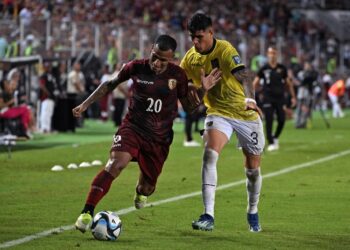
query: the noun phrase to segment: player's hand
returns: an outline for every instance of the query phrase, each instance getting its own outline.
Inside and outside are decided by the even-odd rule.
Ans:
[[[210,90],[213,87],[222,79],[221,74],[222,76],[222,72],[217,68],[214,68],[210,73],[209,75],[205,76],[205,73],[203,68],[201,68],[201,82],[203,90],[206,91]]]
[[[292,108],[296,107],[297,102],[296,98],[291,98],[291,106]]]
[[[76,107],[72,109],[73,115],[75,117],[81,117],[82,113],[88,108],[84,106],[86,105],[81,104]]]
[[[257,112],[261,118],[263,117],[263,113],[261,109],[257,106],[256,102],[252,100],[251,102],[248,98],[248,100],[246,100],[246,110],[253,110]]]
[[[189,85],[188,88],[188,96],[187,94],[188,100],[189,102],[192,107],[198,107],[201,102],[201,100],[199,96],[198,97],[197,88],[193,85]]]

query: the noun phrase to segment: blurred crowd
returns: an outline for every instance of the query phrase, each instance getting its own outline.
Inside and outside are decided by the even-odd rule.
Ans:
[[[16,115],[23,124],[27,135],[36,129],[43,133],[48,133],[57,130],[61,131],[74,130],[76,126],[82,126],[82,121],[76,121],[72,118],[61,120],[70,114],[70,109],[94,90],[102,80],[119,69],[123,62],[148,54],[153,36],[164,33],[185,33],[185,50],[191,45],[186,33],[186,20],[198,10],[209,14],[214,21],[213,26],[218,37],[229,40],[239,51],[247,65],[255,73],[266,62],[265,49],[270,44],[280,44],[279,49],[282,55],[280,59],[289,69],[289,77],[293,80],[296,90],[301,86],[308,86],[309,96],[314,99],[312,108],[325,110],[330,107],[332,102],[329,98],[328,91],[337,80],[344,80],[344,87],[350,87],[350,81],[347,74],[339,74],[339,40],[322,24],[312,22],[304,16],[300,8],[309,6],[310,1],[264,0],[235,1],[213,0],[174,1],[158,0],[118,0],[112,1],[98,0],[5,0],[0,3],[0,20],[5,23],[9,19],[18,24],[20,19],[26,31],[24,40],[18,41],[19,26],[9,26],[0,29],[0,59],[34,55],[38,53],[47,58],[60,58],[45,61],[34,69],[36,78],[32,76],[31,82],[34,93],[25,93],[25,67],[17,68],[15,75],[20,75],[14,80],[10,76],[10,69],[0,70],[1,92],[14,97],[14,92],[23,93],[21,101],[17,101],[17,105],[27,105]],[[88,117],[104,120],[111,116],[116,125],[120,124],[121,115],[125,110],[128,93],[126,83],[120,89],[91,108],[87,113]],[[69,42],[70,38],[64,35],[74,22],[86,24],[77,28],[77,47],[93,51],[96,44],[93,31],[96,24],[104,28],[99,31],[103,45],[98,57],[92,59],[88,56],[71,59],[72,51],[63,56],[59,53],[65,50],[64,43]],[[41,35],[46,26],[38,25],[38,19],[60,24],[53,27],[50,36]],[[346,71],[350,69],[350,44],[344,44],[344,63]],[[349,106],[349,94],[346,88],[339,106]],[[123,37],[125,45],[120,52],[119,27],[124,27]],[[139,39],[147,41],[144,51],[140,51]],[[138,30],[143,27],[147,31],[142,38]],[[8,106],[13,108],[16,102],[12,100]],[[316,43],[319,47],[319,54],[314,50]],[[98,61],[92,67],[89,62]],[[346,7],[339,2],[339,8]],[[336,116],[345,115],[338,112]],[[6,86],[12,82],[11,88]]]
[[[326,28],[322,23],[315,23],[307,19],[299,8],[305,7],[309,1],[299,1],[300,4],[292,8],[290,4],[298,1],[256,0],[245,1],[203,0],[186,1],[182,0],[177,1],[155,0],[118,0],[114,1],[96,0],[85,1],[81,0],[48,0],[24,0],[20,1],[7,0],[0,3],[0,12],[3,20],[10,19],[21,20],[25,27],[39,26],[36,20],[46,20],[50,19],[52,23],[58,23],[59,31],[52,30],[50,36],[44,38],[37,34],[27,33],[23,47],[30,45],[31,49],[21,48],[22,54],[31,54],[34,47],[39,47],[45,43],[47,49],[42,49],[38,52],[45,53],[53,47],[57,50],[62,49],[63,43],[68,41],[59,41],[63,36],[67,39],[66,34],[72,22],[81,23],[91,23],[91,25],[78,27],[79,38],[77,42],[79,46],[90,48],[94,46],[93,23],[109,26],[108,32],[100,31],[105,40],[106,46],[102,47],[101,56],[106,60],[108,56],[108,50],[115,45],[114,39],[118,34],[118,27],[126,27],[124,35],[128,43],[132,43],[135,48],[129,48],[122,58],[129,59],[132,53],[134,57],[140,53],[137,40],[146,38],[139,37],[138,29],[145,28],[155,35],[163,33],[181,32],[185,31],[186,20],[195,12],[200,10],[211,15],[214,22],[214,28],[219,36],[232,42],[245,56],[246,61],[252,61],[256,64],[259,60],[258,56],[261,51],[260,47],[272,42],[276,43],[278,39],[283,39],[283,59],[288,60],[298,55],[298,60],[315,60],[315,44],[319,44],[321,53],[320,67],[332,69],[334,62],[337,63],[339,42]],[[346,45],[345,50],[345,62],[350,68],[350,45]],[[13,29],[7,34],[0,33],[1,37],[10,45]],[[0,45],[0,57],[6,55],[4,41]],[[37,29],[41,32],[47,28],[41,24]],[[190,46],[189,40],[186,45]],[[258,66],[253,64],[253,68]]]

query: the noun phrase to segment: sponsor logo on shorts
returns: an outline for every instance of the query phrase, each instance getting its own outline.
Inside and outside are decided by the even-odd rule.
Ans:
[[[119,143],[121,140],[122,139],[120,135],[114,135],[113,140],[114,143],[113,147],[120,147],[121,145],[121,143]]]
[[[169,79],[168,82],[169,89],[172,90],[175,88],[177,84],[177,80],[175,79]]]

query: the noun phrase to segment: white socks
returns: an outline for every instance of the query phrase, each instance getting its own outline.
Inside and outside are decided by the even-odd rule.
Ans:
[[[203,202],[205,209],[205,213],[210,215],[214,217],[215,191],[216,191],[217,181],[217,170],[216,165],[218,158],[218,153],[215,151],[211,149],[207,148],[204,152],[203,158],[202,173],[202,194]]]
[[[252,214],[254,214],[258,212],[258,208],[257,207],[259,200],[260,193],[262,184],[262,177],[260,173],[260,167],[259,167],[255,169],[245,169],[246,174],[247,178],[246,183],[248,199],[247,213]]]
[[[207,148],[204,152],[203,158],[202,175],[202,194],[203,202],[205,210],[204,213],[208,214],[214,217],[215,194],[216,190],[217,182],[217,170],[216,166],[219,154],[215,151]],[[257,206],[259,202],[259,198],[262,184],[262,177],[260,173],[260,167],[255,169],[249,169],[245,168],[247,178],[246,182],[248,201],[247,212],[250,214],[254,214],[258,212]]]

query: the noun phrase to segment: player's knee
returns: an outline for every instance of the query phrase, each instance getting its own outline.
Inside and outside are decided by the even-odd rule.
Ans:
[[[259,150],[256,151],[255,154],[250,153],[244,148],[243,147],[243,152],[245,156],[245,167],[248,169],[254,169],[259,168],[261,160],[261,156]],[[262,147],[263,147],[265,143],[263,138]],[[261,150],[262,152],[262,149]]]
[[[107,163],[105,167],[105,170],[111,174],[111,175],[115,177],[118,176],[121,171],[125,168],[127,164],[124,164],[118,160],[114,158],[110,158]]]
[[[219,155],[215,150],[208,148],[206,148],[204,152],[203,159],[203,167],[207,168],[216,167],[216,163],[218,159],[218,155]]]
[[[258,168],[249,169],[247,168],[245,169],[246,175],[249,180],[254,181],[260,176],[260,167]]]

